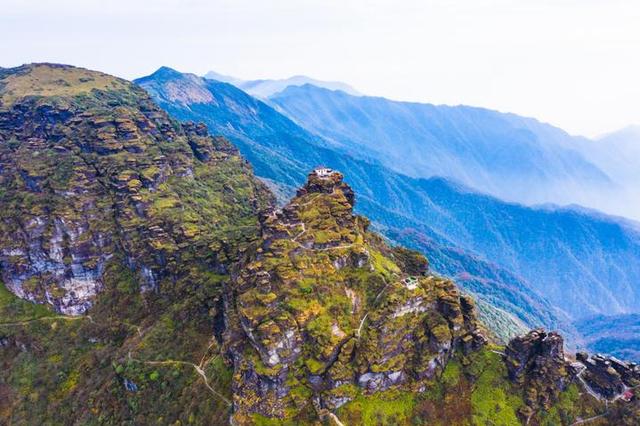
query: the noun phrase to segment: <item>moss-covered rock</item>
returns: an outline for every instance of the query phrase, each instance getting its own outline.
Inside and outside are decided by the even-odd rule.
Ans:
[[[135,273],[142,289],[157,291],[172,291],[176,281],[196,270],[225,273],[241,247],[256,234],[258,210],[266,205],[270,195],[251,175],[251,171],[230,144],[223,139],[209,137],[204,125],[178,124],[156,107],[143,90],[128,82],[102,74],[72,67],[42,64],[0,71],[0,202],[0,271],[7,287],[21,297],[40,303],[50,303],[61,313],[80,314],[87,310],[104,284],[105,270],[110,262],[121,261]]]
[[[149,99],[145,92],[128,82],[101,73],[65,66],[42,64],[0,70],[0,273],[4,284],[0,285],[0,424],[224,424],[229,420],[232,371],[221,355],[219,341],[222,319],[222,285],[230,268],[248,244],[258,236],[258,212],[271,204],[271,195],[253,176],[250,168],[225,139],[209,137],[203,125],[175,123]]]
[[[430,274],[427,260],[416,252],[388,245],[380,236],[368,230],[369,220],[353,214],[354,194],[337,172],[317,169],[283,210],[271,210],[271,196],[253,177],[249,167],[225,139],[209,137],[204,125],[175,123],[139,89],[125,81],[87,70],[45,64],[0,70],[0,310],[0,424],[47,424],[108,425],[169,424],[240,424],[539,425],[571,425],[577,423],[635,425],[640,417],[640,366],[609,358],[580,354],[575,361],[565,354],[560,336],[538,330],[512,341],[507,348],[485,344],[472,300],[459,292],[453,282]]]
[[[240,423],[257,414],[267,418],[297,418],[307,412],[302,407],[314,406],[317,416],[327,407],[334,410],[351,400],[391,389],[407,392],[417,389],[441,374],[449,358],[457,351],[474,351],[483,343],[472,306],[451,282],[428,274],[426,261],[423,256],[405,249],[391,248],[377,235],[368,231],[368,221],[353,214],[354,195],[338,172],[316,170],[309,175],[308,182],[282,210],[271,212],[263,216],[261,239],[251,247],[236,269],[227,293],[227,345],[235,366],[234,394],[235,418]]]

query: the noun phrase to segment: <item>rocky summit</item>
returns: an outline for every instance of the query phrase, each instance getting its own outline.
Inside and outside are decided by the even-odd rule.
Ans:
[[[325,169],[317,169],[310,174],[307,183],[282,210],[271,212],[264,217],[260,239],[248,252],[237,268],[227,294],[227,343],[234,365],[234,400],[237,410],[233,417],[243,424],[253,416],[272,418],[295,418],[312,408],[321,414],[327,410],[332,412],[356,398],[393,388],[416,392],[440,375],[455,352],[468,353],[482,346],[484,339],[479,332],[472,301],[458,291],[452,282],[427,274],[427,260],[417,253],[391,248],[377,235],[368,231],[368,220],[353,214],[354,193],[344,182],[340,173]]]
[[[236,243],[255,231],[257,209],[265,195],[259,185],[246,179],[247,168],[232,146],[223,139],[210,138],[205,127],[191,124],[179,125],[153,104],[144,92],[128,82],[102,74],[65,66],[42,64],[0,71],[0,200],[3,208],[0,214],[0,268],[5,285],[20,297],[40,303],[49,303],[59,312],[73,315],[85,312],[92,304],[113,264],[123,264],[136,275],[145,291],[159,291],[200,267],[203,273],[224,273],[229,258],[233,258]],[[206,257],[200,256],[198,248],[210,248]]]
[[[0,297],[0,424],[166,424],[195,419],[202,423],[223,423],[229,418],[226,387],[227,367],[217,355],[216,331],[222,320],[222,284],[244,247],[259,235],[259,212],[270,205],[273,197],[253,175],[249,166],[226,139],[211,137],[203,125],[177,123],[151,101],[146,92],[131,83],[101,73],[63,65],[35,64],[0,71]],[[218,395],[209,392],[203,383],[219,389]]]
[[[493,331],[478,319],[472,297],[460,291],[454,282],[432,273],[424,255],[392,244],[369,229],[369,219],[353,213],[357,197],[340,172],[318,166],[288,203],[276,210],[273,196],[253,174],[251,168],[226,139],[210,136],[204,124],[174,122],[136,85],[98,72],[50,63],[0,70],[0,280],[0,424],[107,425],[299,425],[576,425],[636,425],[640,416],[640,366],[600,355],[566,353],[561,335],[537,328],[501,347]]]

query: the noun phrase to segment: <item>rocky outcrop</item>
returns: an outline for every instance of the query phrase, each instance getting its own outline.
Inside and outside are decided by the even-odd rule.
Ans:
[[[594,355],[590,356],[585,353],[578,353],[576,358],[580,365],[576,366],[576,372],[595,393],[603,398],[612,399],[618,397],[628,390],[637,387],[640,383],[640,367],[634,363],[628,363],[617,359],[613,357],[606,357],[602,355]]]
[[[181,125],[172,120],[151,101],[144,91],[128,82],[99,73],[66,66],[41,64],[0,71],[0,219],[0,274],[6,286],[18,296],[39,303],[49,303],[62,313],[75,315],[85,312],[105,285],[105,272],[112,264],[122,264],[134,272],[142,290],[159,291],[165,284],[169,289],[199,267],[202,280],[209,271],[224,273],[244,242],[257,233],[257,213],[271,199],[266,190],[251,177],[251,172],[232,146],[225,139],[209,137],[205,126],[189,123]],[[206,246],[210,250],[205,257],[200,250]],[[191,275],[192,283],[199,279]]]
[[[547,332],[542,329],[536,329],[523,336],[515,338],[509,343],[505,350],[505,361],[510,379],[525,389],[526,401],[526,406],[520,413],[527,419],[532,413],[541,409],[548,410],[557,400],[559,395],[566,387],[570,381],[564,354],[563,341],[562,337],[554,332]]]
[[[429,273],[427,260],[417,252],[389,245],[369,229],[369,220],[353,214],[354,194],[339,172],[319,168],[310,174],[307,183],[282,210],[269,209],[270,198],[231,145],[225,139],[209,137],[203,125],[173,122],[130,83],[98,73],[65,66],[35,65],[0,71],[0,294],[0,424],[92,424],[97,423],[228,424],[259,424],[268,423],[315,424],[323,420],[339,424],[518,424],[517,412],[523,424],[570,424],[594,420],[603,424],[637,424],[640,410],[635,387],[640,383],[638,366],[607,357],[580,355],[572,365],[564,359],[561,336],[538,329],[512,341],[506,349],[484,343],[472,299],[460,293],[452,282]],[[90,309],[91,317],[65,318],[13,296],[4,285],[23,298],[51,304],[61,313],[78,314]]]
[[[519,410],[523,422],[529,423],[532,418],[545,411],[549,411],[559,399],[560,394],[571,384],[578,386],[585,397],[591,404],[603,404],[607,409],[598,408],[602,414],[594,417],[607,419],[606,424],[634,424],[627,422],[640,414],[638,403],[627,404],[636,399],[633,389],[640,385],[640,367],[633,363],[624,362],[612,357],[582,353],[578,353],[574,362],[565,357],[562,338],[558,333],[537,329],[512,340],[505,350],[504,359],[510,380],[524,392],[526,405]]]
[[[392,249],[378,236],[368,231],[368,221],[353,214],[354,193],[343,181],[341,173],[330,171],[314,171],[293,200],[282,209],[265,214],[262,219],[262,237],[236,268],[226,296],[226,345],[235,369],[233,386],[234,394],[235,420],[240,423],[247,422],[255,415],[277,418],[294,418],[313,403],[317,410],[334,410],[360,394],[371,394],[395,387],[408,390],[419,390],[424,382],[437,378],[455,351],[472,351],[483,345],[485,339],[480,335],[472,301],[459,293],[453,282],[427,274],[427,263],[423,256],[405,249]]]

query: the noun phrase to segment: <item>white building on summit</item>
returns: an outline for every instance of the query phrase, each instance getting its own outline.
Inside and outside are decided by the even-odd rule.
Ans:
[[[330,177],[333,173],[334,171],[330,168],[325,167],[323,166],[318,166],[320,167],[316,167],[314,171],[317,176],[321,178],[325,178]]]

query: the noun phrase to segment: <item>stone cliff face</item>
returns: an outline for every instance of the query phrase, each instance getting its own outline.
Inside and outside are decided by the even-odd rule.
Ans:
[[[583,391],[589,401],[603,403],[608,407],[599,418],[608,418],[605,424],[615,424],[616,420],[623,424],[633,424],[628,422],[638,418],[640,408],[634,391],[640,384],[640,367],[634,364],[598,355],[591,356],[585,353],[578,353],[573,363],[564,353],[563,340],[559,334],[538,329],[512,340],[506,348],[504,358],[510,380],[523,390],[525,397],[525,405],[519,411],[522,420],[527,423],[541,413],[550,411],[559,401],[563,393],[573,384]],[[612,404],[621,401],[617,406]],[[612,403],[610,407],[605,403]]]
[[[610,399],[622,396],[629,390],[637,388],[640,384],[640,366],[631,362],[625,362],[612,357],[605,357],[601,355],[596,355],[590,356],[584,352],[577,354],[577,362],[574,366],[577,375],[595,392],[605,398]]]
[[[559,394],[566,389],[569,382],[562,337],[555,332],[547,333],[543,329],[534,330],[523,336],[514,338],[505,349],[505,359],[510,379],[526,390],[526,406],[520,411],[527,418],[540,409],[549,410],[558,399]]]
[[[163,284],[188,276],[183,264],[192,261],[211,272],[224,273],[237,248],[237,242],[255,235],[256,213],[269,197],[259,185],[247,178],[250,173],[232,146],[223,139],[209,137],[204,125],[180,124],[173,121],[150,100],[144,91],[127,82],[103,74],[70,67],[42,64],[0,71],[0,205],[0,271],[5,284],[18,296],[40,303],[48,303],[64,314],[80,314],[87,310],[104,284],[105,270],[114,262],[123,263],[139,277],[143,291],[158,291]],[[210,248],[206,256],[196,255],[196,249]]]
[[[408,250],[391,248],[377,235],[367,230],[368,220],[353,214],[354,195],[337,171],[314,171],[296,197],[281,210],[271,212],[262,218],[262,238],[248,252],[237,268],[227,294],[227,321],[226,344],[234,364],[234,401],[236,422],[247,422],[255,415],[278,418],[294,418],[312,407],[318,412],[336,409],[360,394],[373,394],[393,387],[417,392],[430,380],[440,375],[449,359],[455,351],[473,351],[485,342],[479,332],[472,301],[461,295],[452,282],[428,274],[426,258]]]

